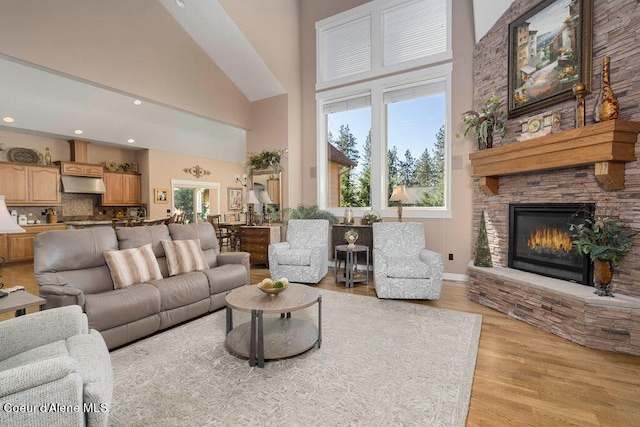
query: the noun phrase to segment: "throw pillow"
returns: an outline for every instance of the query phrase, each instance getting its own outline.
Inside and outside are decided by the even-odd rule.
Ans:
[[[161,279],[162,275],[156,258],[153,252],[151,244],[147,244],[140,247],[116,251],[107,251],[103,253],[113,281],[114,289],[118,289],[145,282],[152,279]]]
[[[209,268],[205,255],[201,248],[200,239],[193,240],[174,240],[176,241],[164,240],[161,241],[164,249],[168,268],[169,276],[173,276],[179,274],[193,271],[202,270]]]

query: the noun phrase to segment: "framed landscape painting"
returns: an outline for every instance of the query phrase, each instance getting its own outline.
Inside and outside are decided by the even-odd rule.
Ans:
[[[572,98],[572,88],[579,82],[585,84],[587,92],[591,91],[592,68],[592,0],[543,0],[509,25],[508,92],[508,116],[513,117]]]
[[[228,210],[242,210],[242,188],[233,188],[229,187],[228,190]]]

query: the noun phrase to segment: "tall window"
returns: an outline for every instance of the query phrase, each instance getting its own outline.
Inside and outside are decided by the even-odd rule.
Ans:
[[[318,151],[318,204],[338,215],[343,214],[342,207],[372,208],[387,216],[394,216],[396,203],[388,201],[395,185],[406,185],[409,199],[402,204],[407,207],[406,216],[425,217],[449,217],[447,192],[449,175],[449,86],[451,66],[447,64],[433,68],[371,81],[317,94],[319,116]]]
[[[385,92],[383,98],[386,109],[387,132],[386,136],[387,150],[387,201],[391,195],[395,185],[405,185],[409,200],[403,201],[403,206],[416,207],[445,207],[445,159],[446,137],[445,131],[446,103],[446,87],[442,82],[432,83],[393,89]]]
[[[327,143],[328,189],[328,206],[333,208],[342,207],[359,207],[371,205],[370,187],[371,177],[371,117],[370,96],[366,95],[325,104],[324,109],[326,115],[327,129],[326,139]]]
[[[449,203],[450,85],[452,69],[451,28],[451,0],[375,0],[358,7],[316,23],[317,51],[317,90],[317,113],[318,205],[338,215],[343,213],[342,206],[355,207],[363,212],[372,208],[387,216],[396,216],[395,202],[388,202],[395,185],[406,185],[409,200],[402,202],[408,209],[407,217],[450,217]]]

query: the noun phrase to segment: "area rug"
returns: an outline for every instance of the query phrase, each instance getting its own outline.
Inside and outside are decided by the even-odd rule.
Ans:
[[[265,368],[249,367],[247,359],[230,355],[225,346],[225,310],[221,310],[112,352],[115,387],[109,422],[114,426],[464,426],[468,410],[482,320],[480,315],[453,311],[399,301],[380,300],[375,298],[321,290],[323,298],[322,323],[322,345],[298,356],[276,361],[266,361]],[[317,321],[317,305],[300,312],[294,312],[293,316],[304,316]],[[241,313],[234,316],[234,326],[249,318]]]

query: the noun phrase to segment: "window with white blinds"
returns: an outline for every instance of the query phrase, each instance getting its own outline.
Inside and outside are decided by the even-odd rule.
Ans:
[[[431,56],[431,55],[444,53],[448,50],[447,11],[447,0],[418,0],[400,4],[382,11],[383,22],[382,26],[384,66],[388,66]]]
[[[379,77],[383,75],[451,59],[451,0],[376,0],[316,23],[317,51],[317,88],[322,89],[363,79]]]
[[[331,80],[368,71],[371,69],[371,16],[365,16],[325,30],[322,35],[322,75],[324,80]]]
[[[425,83],[396,89],[392,88],[387,90],[383,93],[383,102],[386,104],[420,98],[446,92],[446,81],[442,81]]]
[[[323,114],[329,114],[352,110],[369,107],[371,106],[371,95],[363,95],[361,96],[329,102],[323,105]]]

